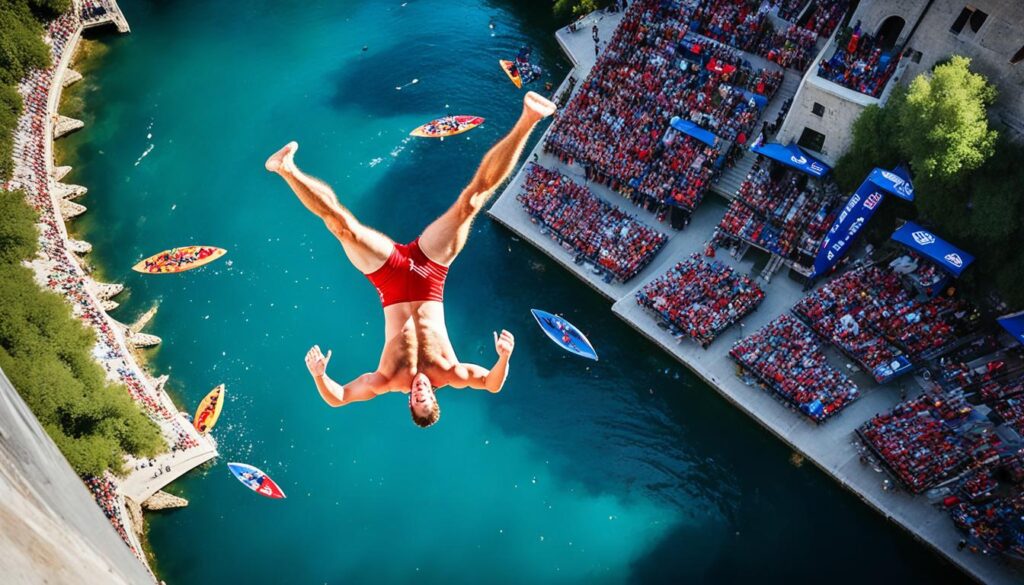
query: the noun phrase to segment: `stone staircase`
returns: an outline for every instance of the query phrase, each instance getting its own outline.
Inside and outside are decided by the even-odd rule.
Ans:
[[[732,200],[756,160],[756,155],[746,150],[743,157],[737,160],[734,166],[723,171],[718,180],[712,187],[713,191],[726,198]],[[760,130],[763,121],[774,122],[780,111],[784,102],[794,96],[800,84],[801,78],[800,73],[790,70],[786,70],[782,84],[766,108],[764,113],[755,127],[754,138]]]

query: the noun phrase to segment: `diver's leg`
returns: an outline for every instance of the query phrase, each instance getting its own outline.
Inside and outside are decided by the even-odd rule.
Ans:
[[[419,240],[420,247],[426,256],[439,264],[448,266],[463,248],[468,237],[472,221],[499,186],[506,180],[518,161],[530,133],[538,121],[554,113],[556,106],[548,100],[533,92],[527,92],[521,116],[510,132],[494,146],[484,157],[470,184],[464,189],[453,206],[424,230]]]
[[[394,248],[394,242],[383,234],[360,223],[350,211],[339,203],[332,189],[323,182],[302,172],[295,164],[293,158],[298,146],[296,142],[291,142],[269,158],[266,163],[267,170],[279,174],[287,183],[306,207],[324,221],[330,231],[338,238],[350,262],[359,270],[365,274],[372,273],[384,265]]]

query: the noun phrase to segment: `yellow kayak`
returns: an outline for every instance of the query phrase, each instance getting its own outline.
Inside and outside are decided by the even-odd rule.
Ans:
[[[218,259],[227,253],[225,249],[208,246],[185,246],[164,251],[143,260],[136,264],[132,269],[138,272],[149,274],[165,274],[182,272],[203,266]]]
[[[513,61],[503,60],[499,60],[499,63],[506,74],[516,87],[522,89],[522,80],[519,72]]]
[[[200,403],[197,409],[195,417],[193,421],[194,426],[201,434],[205,434],[213,428],[219,417],[223,406],[225,393],[226,389],[224,384],[220,384],[209,392]]]

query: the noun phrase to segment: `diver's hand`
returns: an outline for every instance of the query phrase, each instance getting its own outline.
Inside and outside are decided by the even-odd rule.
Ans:
[[[514,336],[506,330],[502,330],[501,334],[494,332],[495,346],[496,351],[500,357],[509,358],[514,350]]]
[[[326,356],[322,353],[318,345],[314,345],[307,353],[305,357],[305,363],[312,377],[317,378],[324,377],[326,368],[332,354],[331,349],[327,352]]]

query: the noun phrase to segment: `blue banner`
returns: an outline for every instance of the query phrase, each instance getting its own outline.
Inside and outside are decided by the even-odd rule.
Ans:
[[[784,146],[778,143],[771,143],[755,145],[750,149],[754,152],[818,178],[822,177],[831,171],[831,167],[803,151],[800,147],[792,142],[788,145]]]
[[[876,168],[869,174],[868,179],[880,188],[891,194],[908,201],[914,201],[914,189],[905,168],[901,165],[892,171],[888,171],[880,168]]]
[[[908,358],[904,355],[899,355],[893,360],[876,367],[872,373],[876,381],[880,383],[885,383],[912,370],[912,364]]]
[[[717,139],[716,135],[709,131],[702,128],[691,121],[682,119],[677,116],[670,119],[670,126],[676,130],[692,137],[711,146],[715,146]]]
[[[938,266],[954,276],[959,277],[963,270],[973,262],[974,256],[954,246],[923,227],[911,221],[907,222],[893,233],[892,239],[899,242],[920,253],[931,260]]]
[[[909,172],[902,164],[891,171],[875,167],[857,190],[849,199],[823,240],[810,277],[815,278],[831,269],[845,254],[864,224],[868,221],[884,198],[885,192],[908,201],[914,201],[914,189],[909,177]]]
[[[1024,344],[1024,311],[1012,314],[1006,315],[997,319],[998,323],[1009,333],[1022,344]]]
[[[846,253],[863,226],[871,217],[884,199],[884,192],[871,181],[866,179],[848,200],[843,209],[824,238],[813,268],[809,278],[814,279],[830,270]]]

